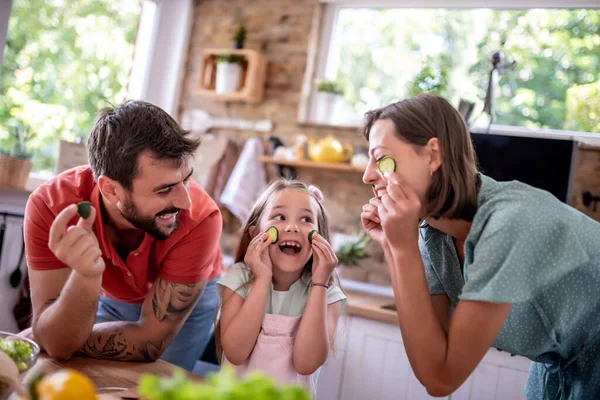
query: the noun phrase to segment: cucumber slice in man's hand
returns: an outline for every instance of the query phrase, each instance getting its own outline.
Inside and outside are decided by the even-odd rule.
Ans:
[[[78,212],[81,218],[86,219],[90,216],[91,212],[91,203],[88,201],[83,201],[77,204]]]

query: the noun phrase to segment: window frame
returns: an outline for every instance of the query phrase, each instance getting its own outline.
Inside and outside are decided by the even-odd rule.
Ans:
[[[428,0],[424,2],[419,2],[415,0],[320,0],[318,13],[321,17],[319,21],[317,11],[313,20],[313,31],[318,33],[315,55],[311,56],[311,49],[309,48],[306,72],[303,87],[302,103],[299,109],[298,120],[299,124],[320,125],[315,123],[318,104],[314,82],[317,78],[334,79],[337,65],[328,61],[335,56],[334,51],[339,46],[334,46],[335,32],[340,10],[347,8],[470,8],[515,9],[546,8],[577,9],[581,8],[600,9],[596,0],[577,0],[567,3],[557,0],[504,0],[500,3],[491,5],[486,0]],[[534,129],[516,126],[492,124],[490,127],[478,125],[471,126],[471,131],[477,133],[506,134],[522,136],[545,137],[569,140],[576,139],[587,144],[600,145],[600,132],[596,133],[538,128]],[[357,124],[349,124],[348,127],[357,127]]]
[[[127,99],[136,99],[148,101],[162,108],[177,120],[189,44],[192,30],[194,13],[194,0],[141,0],[142,6],[135,45],[134,57],[129,80]],[[0,0],[0,66],[1,68],[11,10],[13,0]],[[32,172],[25,189],[31,191],[43,184],[47,180]]]
[[[2,66],[4,50],[7,36],[8,23],[12,6],[12,0],[0,0],[0,61],[0,67]]]

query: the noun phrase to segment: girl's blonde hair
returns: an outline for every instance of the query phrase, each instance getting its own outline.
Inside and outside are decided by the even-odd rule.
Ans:
[[[315,187],[296,180],[279,179],[272,182],[264,191],[256,201],[242,229],[242,235],[236,250],[235,259],[235,263],[243,262],[249,245],[253,237],[250,232],[251,227],[259,228],[257,227],[271,199],[279,193],[285,190],[290,189],[303,191],[315,199],[318,206],[317,225],[319,234],[330,243],[329,223],[327,214],[321,203],[322,199],[321,192]],[[215,329],[215,337],[218,361],[221,361],[222,348],[220,342],[220,326],[219,321],[220,311],[216,314]],[[304,267],[301,278],[312,275],[312,264],[313,258],[312,255]],[[339,285],[339,280],[336,271],[334,270],[329,280],[328,285]],[[234,291],[237,291],[250,285],[255,277],[250,273],[250,279]]]

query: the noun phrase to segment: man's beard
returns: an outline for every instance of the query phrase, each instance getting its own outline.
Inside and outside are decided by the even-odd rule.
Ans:
[[[180,212],[180,209],[173,207],[168,208],[163,210],[152,217],[148,217],[140,215],[131,198],[128,196],[124,203],[123,209],[119,211],[123,217],[135,227],[147,233],[157,240],[164,240],[179,227],[179,214],[176,214],[175,221],[171,226],[172,230],[171,233],[166,233],[162,232],[156,222],[156,218],[162,215],[176,213]]]

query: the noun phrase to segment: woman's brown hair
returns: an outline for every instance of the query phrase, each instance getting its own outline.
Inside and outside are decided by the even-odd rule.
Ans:
[[[319,233],[324,239],[330,242],[329,222],[327,214],[320,201],[311,187],[300,181],[292,180],[279,179],[272,182],[264,191],[256,201],[242,229],[242,234],[235,255],[235,263],[243,262],[249,245],[253,237],[250,232],[252,227],[257,227],[271,199],[281,191],[289,189],[304,191],[315,199],[318,206],[317,225]],[[218,360],[221,361],[222,348],[220,334],[221,336],[219,320],[220,309],[216,316],[215,327],[215,338]],[[305,265],[301,277],[301,279],[312,275],[312,264],[313,258],[312,255]],[[335,269],[329,280],[328,285],[339,285]],[[249,280],[236,290],[249,286],[252,282],[254,278],[251,272],[249,272]]]
[[[440,96],[428,94],[422,94],[367,112],[362,132],[367,141],[373,124],[379,119],[388,119],[393,122],[397,136],[403,141],[422,148],[433,138],[438,138],[441,157],[441,167],[432,175],[432,183],[426,196],[425,214],[429,216],[472,221],[477,209],[477,197],[479,182],[477,162],[468,127],[461,115],[447,100]]]

